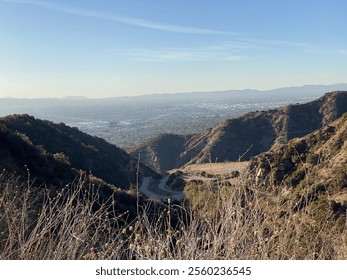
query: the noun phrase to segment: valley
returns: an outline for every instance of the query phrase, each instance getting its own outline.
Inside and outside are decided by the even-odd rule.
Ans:
[[[24,114],[14,114],[0,118],[0,258],[7,259],[194,259],[341,259],[347,259],[346,232],[347,140],[347,91],[332,91],[310,101],[250,112],[232,118],[199,132],[187,134],[163,134],[157,129],[159,135],[131,148],[131,154],[102,138],[85,133],[78,128]]]

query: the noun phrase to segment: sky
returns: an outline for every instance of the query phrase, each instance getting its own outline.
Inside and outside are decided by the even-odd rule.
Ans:
[[[343,0],[203,0],[16,0],[0,0],[0,97],[23,97],[28,98],[82,96],[93,98],[165,93],[230,90],[235,89],[269,89],[291,86],[343,83],[347,83],[347,42],[345,18],[347,13],[347,1]]]

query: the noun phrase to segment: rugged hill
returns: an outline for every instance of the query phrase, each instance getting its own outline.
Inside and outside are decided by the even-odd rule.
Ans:
[[[271,193],[276,193],[282,202],[290,201],[294,201],[294,209],[300,209],[312,204],[317,206],[324,215],[329,211],[341,217],[345,217],[347,209],[347,112],[342,117],[319,130],[300,138],[293,139],[287,144],[274,146],[268,151],[252,158],[247,169],[248,177],[250,182]]]
[[[299,185],[312,186],[321,189],[335,189],[339,191],[347,188],[347,112],[342,117],[317,131],[300,138],[291,139],[287,144],[273,146],[270,150],[252,158],[247,169],[248,176],[258,185],[295,187]]]
[[[42,182],[57,183],[61,180],[70,180],[74,178],[79,170],[91,174],[107,183],[125,189],[136,184],[137,176],[137,160],[132,158],[124,151],[114,146],[99,138],[90,136],[80,131],[76,128],[69,127],[62,123],[58,124],[47,121],[40,120],[27,115],[13,115],[4,118],[0,118],[0,168],[12,172],[14,171],[20,174],[25,173],[24,166],[26,166],[34,178],[41,178]],[[150,177],[158,177],[159,175],[147,167],[141,164],[139,171],[140,181],[143,176]]]
[[[304,104],[291,105],[270,110],[253,112],[246,114],[238,118],[228,120],[217,126],[199,133],[186,136],[167,134],[157,137],[140,146],[136,147],[131,151],[131,155],[136,156],[140,153],[142,160],[146,163],[159,170],[166,170],[180,167],[186,164],[213,162],[218,162],[244,160],[248,160],[252,157],[266,151],[276,144],[284,143],[293,138],[305,135],[326,125],[340,117],[347,110],[347,91],[337,91],[325,94],[324,96],[314,101]]]

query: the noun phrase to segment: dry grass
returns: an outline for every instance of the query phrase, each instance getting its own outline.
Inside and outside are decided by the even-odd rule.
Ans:
[[[126,212],[122,215],[116,214],[113,207],[116,202],[111,201],[103,205],[98,205],[98,195],[89,191],[88,182],[81,179],[67,186],[52,198],[49,192],[32,187],[29,183],[22,184],[16,177],[2,174],[0,178],[0,259],[347,259],[347,238],[346,219],[340,217],[339,221],[331,214],[324,198],[317,204],[298,211],[293,210],[292,200],[282,201],[272,197],[240,182],[237,186],[230,187],[222,186],[212,189],[197,190],[199,197],[188,197],[184,207],[168,204],[153,217],[153,211],[149,205],[141,207],[140,212],[136,219],[130,222],[125,221]]]
[[[202,173],[200,172],[204,171],[207,173],[218,175],[228,175],[233,171],[238,171],[243,172],[246,167],[247,167],[248,163],[249,162],[223,162],[221,163],[214,163],[196,164],[188,165],[181,169],[180,170],[187,173]]]

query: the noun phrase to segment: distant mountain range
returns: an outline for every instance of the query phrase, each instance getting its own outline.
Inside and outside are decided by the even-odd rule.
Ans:
[[[340,84],[322,85],[309,85],[279,88],[268,90],[247,89],[235,90],[211,91],[172,93],[162,93],[133,96],[125,96],[102,98],[89,98],[82,95],[75,96],[73,95],[60,98],[20,98],[4,97],[0,98],[1,101],[8,105],[19,108],[26,105],[31,106],[36,103],[37,106],[46,105],[46,106],[50,104],[56,106],[61,102],[61,103],[67,104],[63,101],[68,100],[72,102],[82,102],[82,105],[95,102],[102,103],[105,101],[111,102],[116,101],[128,101],[137,102],[142,101],[161,102],[165,100],[180,100],[185,103],[187,100],[200,101],[199,99],[203,99],[203,101],[214,101],[211,98],[223,99],[233,97],[255,95],[253,94],[261,95],[267,98],[272,97],[276,99],[281,99],[283,96],[295,98],[305,96],[316,97],[321,95],[326,92],[341,90],[347,90],[347,83],[338,83]]]
[[[248,160],[252,157],[268,150],[274,145],[284,143],[293,138],[303,136],[325,126],[340,117],[347,111],[347,91],[334,91],[326,94],[320,98],[311,102],[303,104],[295,104],[269,110],[252,112],[237,118],[227,120],[219,125],[199,133],[188,135],[183,135],[167,134],[161,135],[131,150],[131,155],[135,157],[139,154],[144,162],[158,170],[168,170],[180,167],[186,164],[198,163]]]

